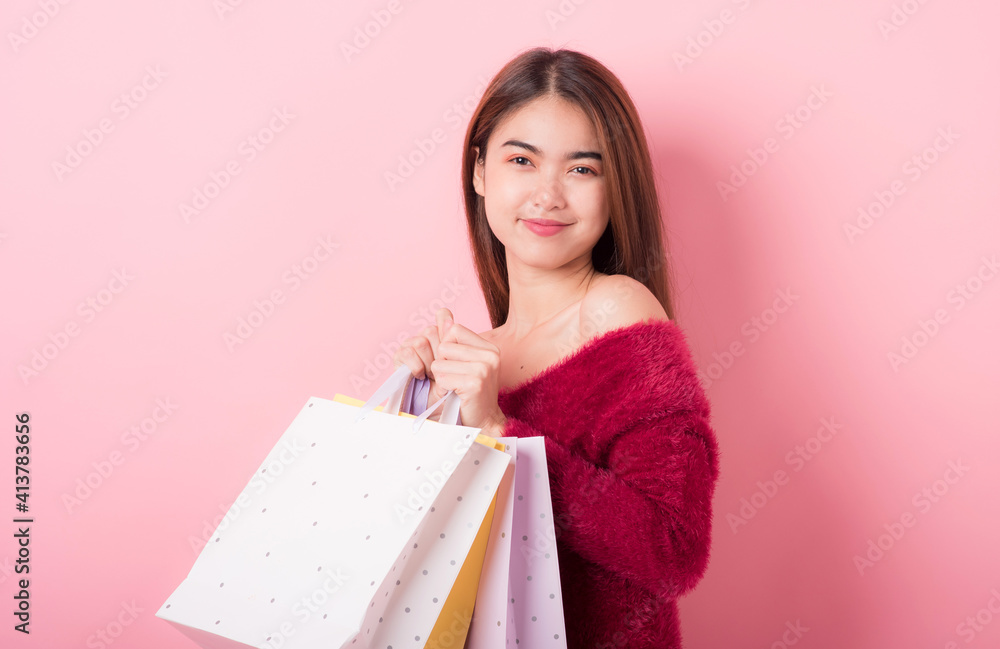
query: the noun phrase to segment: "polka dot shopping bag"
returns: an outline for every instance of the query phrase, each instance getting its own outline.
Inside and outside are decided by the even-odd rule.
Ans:
[[[206,649],[245,647],[296,649],[308,647],[426,647],[453,590],[478,540],[481,558],[495,507],[497,491],[512,459],[472,427],[456,425],[460,400],[451,392],[416,418],[398,413],[410,373],[403,365],[361,406],[354,405],[343,399],[310,398],[248,482],[237,500],[241,511],[225,518],[201,552],[187,576],[156,613]],[[460,613],[470,615],[479,573],[469,603]],[[426,419],[441,404],[440,422]]]
[[[567,645],[560,575],[556,546],[556,532],[551,499],[544,437],[502,437],[497,440],[512,458],[511,474],[501,483],[469,633],[465,649],[525,648],[536,649],[566,649]]]

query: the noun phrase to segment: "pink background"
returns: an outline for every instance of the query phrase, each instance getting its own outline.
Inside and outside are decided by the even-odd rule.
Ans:
[[[211,2],[11,1],[3,5],[0,250],[2,317],[3,518],[14,518],[14,413],[31,413],[31,636],[15,633],[9,612],[0,631],[2,646],[83,647],[121,616],[130,621],[112,647],[193,647],[154,613],[189,570],[196,556],[189,540],[208,534],[308,397],[367,396],[388,374],[395,342],[416,333],[440,305],[477,332],[490,326],[473,272],[460,202],[460,142],[483,84],[517,53],[535,44],[584,50],[609,66],[629,89],[644,121],[661,187],[679,317],[704,377],[723,454],[710,567],[700,587],[680,601],[686,647],[994,647],[1000,643],[1000,472],[996,471],[1000,280],[985,262],[998,256],[998,52],[996,3],[840,2],[607,2],[403,3],[366,46],[349,58],[341,49],[389,3],[243,2],[221,16]],[[0,595],[7,611],[15,591],[13,522],[0,524]],[[282,298],[240,345],[224,339],[276,290]],[[229,164],[237,170],[197,215],[180,211]],[[717,186],[743,164],[750,177],[725,196]],[[421,162],[394,186],[385,175],[400,172],[400,155]],[[77,504],[64,503],[88,477],[99,486]],[[142,439],[127,432],[155,415],[161,418]],[[260,148],[251,160],[246,139],[262,131]],[[177,405],[165,417],[156,400]]]

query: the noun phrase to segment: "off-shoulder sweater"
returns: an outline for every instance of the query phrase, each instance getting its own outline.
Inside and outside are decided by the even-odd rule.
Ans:
[[[544,436],[549,474],[569,649],[614,647],[670,649],[682,646],[676,598],[696,586],[708,566],[711,534],[712,499],[718,475],[718,448],[710,422],[710,405],[698,380],[683,332],[673,321],[651,319],[601,333],[561,360],[518,385],[500,391],[497,403],[508,419],[503,436]],[[415,384],[416,399],[409,389],[402,409],[415,414],[426,408],[427,379]]]

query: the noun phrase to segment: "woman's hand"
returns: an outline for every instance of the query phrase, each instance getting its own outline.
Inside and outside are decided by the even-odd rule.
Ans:
[[[444,317],[439,317],[438,326],[429,326],[423,329],[419,334],[404,341],[393,357],[394,369],[403,364],[407,365],[415,379],[430,378],[428,404],[431,405],[447,393],[447,389],[442,389],[438,386],[433,372],[430,368],[437,354],[437,350],[440,338],[440,323]],[[440,408],[428,418],[436,421],[441,410]]]
[[[462,325],[455,323],[450,310],[443,308],[436,313],[439,336],[429,368],[440,392],[438,398],[453,389],[461,398],[460,411],[463,425],[481,428],[484,434],[496,437],[502,436],[506,419],[498,404],[500,353],[497,347]],[[432,395],[429,405],[435,401]]]

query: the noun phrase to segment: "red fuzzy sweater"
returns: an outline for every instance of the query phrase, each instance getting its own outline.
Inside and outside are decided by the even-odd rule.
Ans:
[[[709,561],[713,495],[718,474],[718,447],[710,422],[710,406],[700,384],[682,331],[673,321],[647,320],[600,334],[563,359],[523,383],[501,391],[497,402],[508,419],[505,436],[545,436],[569,648],[679,648],[681,644],[676,598],[697,585]]]

